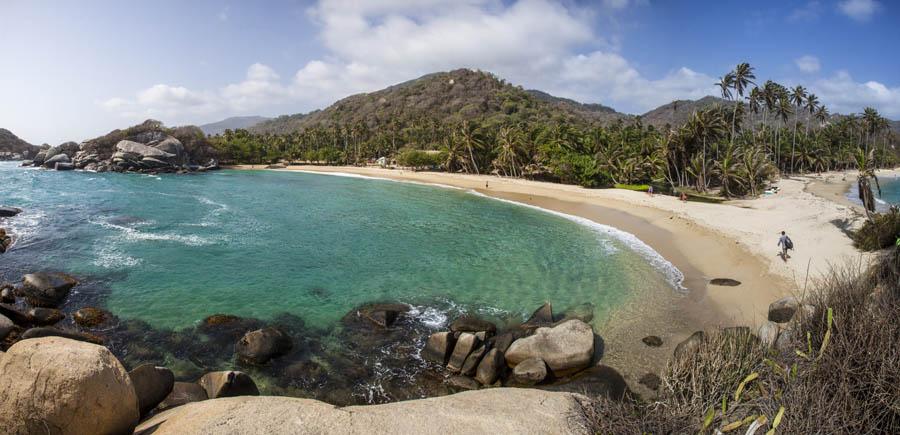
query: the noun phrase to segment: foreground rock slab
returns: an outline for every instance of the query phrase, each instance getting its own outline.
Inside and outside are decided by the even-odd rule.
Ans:
[[[12,346],[0,361],[0,423],[3,433],[106,434],[128,433],[137,423],[139,418],[138,401],[129,377],[121,363],[105,347],[57,337],[48,337],[21,341]]]
[[[590,434],[583,410],[586,398],[578,394],[551,392],[528,389],[495,388],[486,390],[470,391],[448,396],[380,405],[339,408],[314,400],[282,397],[242,397],[210,400],[192,403],[161,413],[141,423],[134,433],[150,433],[154,435],[183,434],[355,434],[462,433],[517,434],[527,433]]]

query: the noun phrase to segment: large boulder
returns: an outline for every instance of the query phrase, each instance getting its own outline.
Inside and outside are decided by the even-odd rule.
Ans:
[[[785,323],[789,322],[800,307],[798,300],[792,296],[788,296],[771,303],[768,310],[768,320],[777,323]]]
[[[218,399],[191,403],[156,415],[141,423],[136,429],[136,433],[151,433],[155,435],[230,434],[295,434],[327,433],[358,434],[467,433],[518,434],[522,433],[589,434],[590,421],[584,416],[588,399],[578,394],[550,392],[531,389],[505,388],[492,388],[433,398],[367,406],[354,406],[339,408],[316,400],[273,396]]]
[[[71,162],[71,159],[65,154],[59,154],[47,159],[43,163],[43,167],[55,169],[57,164],[66,164]]]
[[[484,385],[490,385],[498,380],[506,366],[504,353],[495,348],[487,352],[487,353],[481,360],[476,371],[475,379]]]
[[[485,343],[479,346],[469,354],[461,368],[460,373],[465,376],[474,376],[481,360],[488,351],[488,347]]]
[[[12,217],[22,212],[22,210],[18,208],[14,207],[11,207],[3,206],[1,207],[0,208],[0,217]]]
[[[27,313],[32,323],[36,325],[44,326],[56,324],[66,316],[58,309],[37,307],[30,309]]]
[[[512,377],[517,384],[525,386],[529,386],[537,384],[543,381],[547,378],[547,367],[543,360],[539,358],[529,358],[515,366],[513,370]]]
[[[533,335],[519,339],[512,343],[505,355],[507,363],[513,368],[520,363],[531,358],[541,358],[556,376],[561,376],[582,370],[590,364],[594,350],[594,335],[591,326],[580,320],[568,320],[556,326],[538,328]]]
[[[153,409],[171,393],[174,385],[174,375],[172,371],[164,367],[159,367],[152,364],[143,364],[128,373],[133,384],[135,392],[138,398],[139,406],[141,415],[145,415]]]
[[[447,369],[452,372],[457,373],[461,370],[467,358],[475,349],[480,343],[479,339],[473,333],[462,333],[459,337],[447,365]]]
[[[127,140],[121,140],[116,146],[117,153],[121,153],[125,155],[135,156],[139,159],[149,157],[161,160],[168,160],[174,158],[175,155],[156,148],[139,143]]]
[[[437,332],[430,335],[424,348],[421,353],[423,358],[427,360],[441,365],[446,364],[449,357],[454,348],[456,341],[456,334],[449,332]]]
[[[6,317],[12,321],[12,322],[21,326],[27,325],[31,322],[31,318],[27,313],[22,311],[14,305],[10,304],[0,303],[0,314]]]
[[[151,146],[162,151],[173,155],[179,158],[183,158],[185,150],[183,145],[181,141],[174,137],[169,136],[159,142]]]
[[[615,400],[622,400],[628,391],[627,384],[624,378],[618,371],[611,367],[605,365],[599,364],[576,374],[572,377],[559,380],[557,384],[537,387],[545,390],[554,391],[576,392],[580,394],[584,394],[592,398],[603,397],[609,398]]]
[[[293,345],[291,338],[283,331],[275,327],[267,327],[246,333],[238,342],[235,347],[236,352],[240,360],[253,364],[264,364],[273,358],[284,355],[292,349]]]
[[[0,424],[5,433],[104,434],[130,433],[139,420],[138,400],[129,376],[119,361],[104,347],[62,338],[49,337],[21,341],[14,344],[0,361]]]
[[[260,394],[256,385],[250,376],[242,372],[236,371],[219,371],[205,374],[198,382],[205,390],[209,398],[213,399],[223,397],[229,397],[251,395],[255,396]]]
[[[352,311],[345,317],[345,321],[355,318],[365,320],[370,324],[382,328],[390,328],[399,319],[410,310],[410,306],[405,304],[393,303],[391,304],[371,304],[360,307]]]
[[[46,162],[51,159],[60,155],[65,155],[67,158],[66,163],[75,156],[80,149],[80,145],[78,143],[70,141],[50,148],[44,151],[43,161],[46,167]]]
[[[66,298],[71,288],[77,285],[77,280],[70,276],[62,273],[56,273],[39,272],[35,273],[27,274],[23,277],[23,285],[22,290],[29,303],[34,306],[54,308],[61,304]]]

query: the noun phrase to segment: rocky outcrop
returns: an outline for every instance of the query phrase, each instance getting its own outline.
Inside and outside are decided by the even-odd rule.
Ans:
[[[502,374],[506,367],[506,363],[504,353],[498,349],[495,348],[488,351],[479,364],[474,378],[483,385],[491,385],[495,383]]]
[[[0,361],[0,424],[5,433],[118,434],[130,432],[139,420],[138,400],[128,374],[116,358],[104,347],[61,338],[42,338],[21,341],[12,346]]]
[[[520,363],[528,359],[535,358],[542,359],[547,365],[554,375],[559,376],[576,372],[585,368],[590,364],[594,350],[594,335],[591,326],[579,320],[570,320],[553,327],[546,327],[538,328],[533,335],[519,339],[512,343],[505,355],[508,364],[513,368]]]
[[[473,333],[462,333],[457,340],[453,351],[447,364],[447,369],[452,372],[456,373],[460,372],[467,358],[474,349],[480,344],[480,340]]]
[[[77,280],[70,276],[62,273],[53,273],[39,272],[24,275],[22,290],[27,301],[33,306],[55,308],[64,301],[72,287],[77,286]]]
[[[253,364],[264,364],[273,358],[284,355],[292,349],[293,345],[291,338],[280,329],[273,327],[267,327],[262,329],[251,331],[244,335],[238,342],[235,347],[236,352],[240,360]]]
[[[528,389],[508,389],[498,388],[465,392],[448,396],[379,405],[338,408],[316,400],[280,397],[246,397],[210,400],[192,403],[161,413],[141,423],[134,432],[161,435],[177,434],[182,435],[220,433],[263,434],[330,433],[352,434],[459,433],[475,433],[510,434],[531,433],[590,434],[589,425],[584,412],[587,399],[579,394],[551,392]]]
[[[491,322],[470,316],[462,316],[451,323],[449,327],[451,332],[466,332],[475,333],[484,331],[493,335],[497,330],[496,326]]]
[[[548,374],[546,365],[542,359],[538,358],[529,358],[516,365],[512,372],[513,379],[518,385],[528,386],[537,384],[545,380]]]
[[[425,359],[441,365],[445,364],[453,351],[456,341],[456,335],[451,332],[438,332],[433,334],[429,337],[423,350],[422,355]]]

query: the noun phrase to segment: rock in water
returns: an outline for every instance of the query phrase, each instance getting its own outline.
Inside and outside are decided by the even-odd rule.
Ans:
[[[174,384],[174,375],[172,371],[164,367],[158,367],[152,364],[144,364],[129,372],[129,376],[134,386],[134,389],[138,399],[140,412],[142,416],[147,414],[168,396],[172,391]]]
[[[548,325],[553,323],[553,318],[552,303],[547,302],[536,310],[528,320],[525,324],[531,326],[535,326]]]
[[[20,341],[14,344],[0,361],[0,423],[5,433],[104,434],[130,433],[139,420],[138,400],[130,379],[122,364],[104,347],[56,337]]]
[[[190,403],[209,399],[208,395],[203,387],[195,383],[175,382],[170,393],[156,408],[160,411]]]
[[[45,337],[57,337],[66,338],[72,340],[81,341],[96,344],[103,344],[103,340],[99,337],[89,334],[62,330],[51,327],[38,327],[29,329],[23,333],[21,338],[25,339]]]
[[[478,338],[473,333],[462,333],[457,341],[449,361],[447,365],[447,369],[452,372],[457,373],[462,369],[466,359],[475,348],[480,344]]]
[[[12,217],[22,212],[22,210],[18,208],[13,207],[9,207],[3,206],[4,207],[0,207],[0,217]]]
[[[110,317],[107,312],[101,309],[92,307],[85,307],[76,311],[73,316],[74,322],[80,326],[85,327],[95,327],[102,324]]]
[[[242,337],[235,347],[236,352],[241,360],[247,362],[254,364],[265,364],[271,359],[285,354],[291,350],[293,346],[291,338],[285,333],[279,329],[274,327],[268,327],[261,329],[249,332]]]
[[[777,323],[786,323],[790,321],[800,306],[796,298],[792,296],[788,296],[771,303],[768,310],[768,320]]]
[[[28,311],[28,315],[33,324],[43,326],[52,325],[57,323],[65,317],[63,313],[60,310],[51,308],[39,308],[33,308]]]
[[[422,357],[429,361],[442,365],[446,364],[451,352],[453,351],[456,341],[454,334],[449,332],[438,332],[431,334],[428,339],[425,347],[422,352]]]
[[[651,335],[652,336],[643,337],[642,342],[648,346],[653,347],[660,347],[663,343],[662,339],[660,337]]]
[[[30,324],[31,319],[29,315],[19,310],[16,306],[8,304],[0,303],[0,315],[3,315],[10,319],[14,323],[23,326]]]
[[[588,302],[573,306],[564,311],[562,315],[561,321],[576,319],[588,323],[593,320],[595,308],[593,304]]]
[[[29,303],[35,306],[54,308],[63,302],[66,298],[71,288],[77,284],[77,280],[67,274],[59,273],[55,273],[37,272],[39,273],[26,274],[23,278],[23,291],[25,296]]]
[[[13,322],[8,318],[2,314],[0,314],[0,341],[6,338],[7,335],[12,331],[15,326]]]
[[[373,304],[361,307],[355,311],[357,316],[364,318],[372,324],[381,328],[390,328],[401,316],[409,311],[410,307],[404,304]]]
[[[259,395],[259,391],[256,385],[250,376],[242,372],[236,371],[219,371],[205,374],[198,382],[204,389],[210,399],[224,397],[228,397],[252,395],[254,396]]]
[[[3,287],[0,291],[0,302],[5,303],[15,303],[15,296],[13,288],[11,285],[8,285]]]
[[[513,367],[530,358],[541,358],[556,376],[561,376],[575,372],[585,368],[589,365],[593,356],[594,346],[594,335],[591,326],[579,320],[570,320],[553,327],[546,327],[538,328],[533,335],[519,339],[512,343],[505,355],[508,364]]]
[[[475,333],[484,331],[493,335],[497,330],[496,325],[491,322],[470,316],[464,316],[457,319],[450,324],[450,330],[453,332],[468,332]]]
[[[518,364],[513,370],[513,380],[517,383],[524,386],[529,386],[537,384],[543,381],[547,378],[547,367],[543,360],[539,358],[529,358]]]
[[[488,351],[479,364],[477,369],[475,379],[483,385],[492,385],[499,377],[506,366],[505,355],[496,348]]]

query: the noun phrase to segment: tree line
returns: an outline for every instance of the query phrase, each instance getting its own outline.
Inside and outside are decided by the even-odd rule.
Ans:
[[[574,121],[499,121],[485,118],[444,123],[430,118],[396,122],[372,128],[363,123],[348,125],[322,125],[287,134],[255,134],[245,130],[226,130],[224,134],[209,138],[225,159],[235,163],[311,162],[339,165],[361,165],[383,157],[402,166],[457,172],[531,178],[594,187],[622,184],[652,184],[675,191],[714,192],[726,197],[757,195],[776,174],[892,166],[896,163],[895,138],[886,119],[871,107],[856,115],[831,115],[826,107],[801,85],[790,88],[770,80],[757,85],[753,66],[743,63],[721,77],[718,84],[724,103],[694,111],[683,125],[658,127],[644,125],[640,117],[603,126],[588,125]]]

